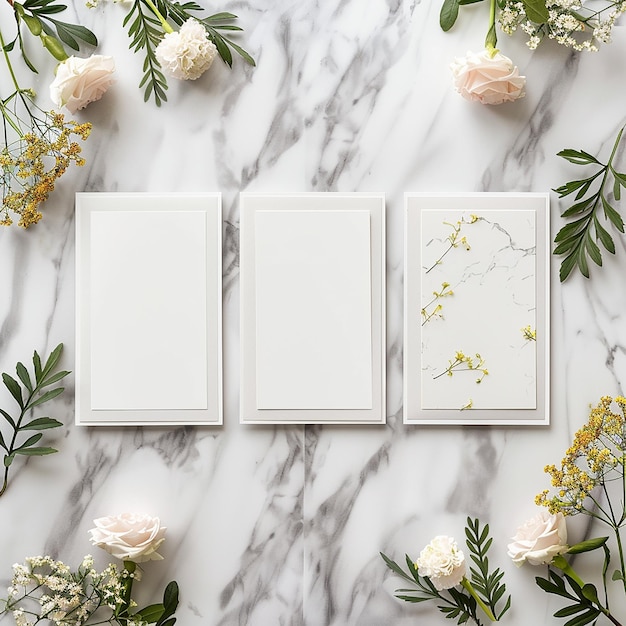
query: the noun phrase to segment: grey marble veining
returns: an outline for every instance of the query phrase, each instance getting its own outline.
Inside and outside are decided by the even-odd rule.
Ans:
[[[60,454],[17,464],[9,490],[0,500],[0,582],[8,581],[11,563],[44,551],[73,564],[92,550],[87,533],[95,517],[127,510],[142,510],[161,517],[168,530],[163,562],[147,564],[139,598],[152,602],[168,580],[176,579],[181,586],[180,626],[397,626],[444,623],[433,606],[414,606],[396,601],[379,550],[401,561],[405,552],[415,555],[436,533],[461,537],[467,514],[489,521],[494,537],[493,563],[505,568],[514,603],[506,625],[550,624],[556,606],[534,587],[535,571],[514,569],[506,557],[506,544],[516,526],[535,513],[533,496],[549,484],[542,467],[561,458],[572,436],[600,395],[622,393],[626,374],[626,294],[622,286],[626,254],[623,238],[590,282],[574,275],[563,287],[558,282],[558,259],[552,261],[552,425],[547,428],[424,428],[402,426],[403,192],[408,191],[546,191],[578,176],[578,168],[554,156],[565,146],[606,152],[624,119],[626,27],[615,27],[614,42],[597,53],[579,56],[549,44],[531,54],[520,37],[500,36],[500,46],[528,78],[527,96],[517,103],[491,108],[463,101],[451,86],[448,66],[453,57],[482,46],[487,23],[486,6],[467,8],[450,34],[438,30],[439,3],[421,0],[318,0],[236,1],[211,7],[239,14],[243,44],[259,63],[253,69],[236,60],[231,72],[219,62],[195,84],[170,84],[167,103],[159,110],[144,102],[139,88],[141,58],[130,53],[122,26],[124,6],[104,1],[95,11],[73,2],[70,9],[100,36],[100,52],[117,57],[117,82],[104,99],[77,116],[95,124],[85,148],[87,165],[66,175],[47,204],[43,221],[25,233],[16,228],[0,230],[0,367],[6,372],[36,349],[45,353],[61,341],[65,344],[64,367],[74,368],[74,193],[78,191],[222,191],[224,212],[224,427],[215,428],[80,428],[73,425],[73,376],[68,379],[66,393],[48,408],[65,426],[49,438]],[[385,191],[387,202],[387,426],[244,427],[238,424],[239,360],[239,191]],[[53,64],[41,56],[40,76],[31,78],[44,103]],[[552,231],[559,229],[561,204],[552,193]],[[0,22],[9,23],[9,5],[0,7]],[[574,534],[594,533],[578,524]]]

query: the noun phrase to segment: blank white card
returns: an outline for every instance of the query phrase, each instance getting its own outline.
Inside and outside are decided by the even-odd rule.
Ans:
[[[258,210],[255,218],[256,368],[257,409],[372,409],[372,329],[370,212],[366,210]]]
[[[206,213],[201,211],[93,211],[91,217],[90,252],[91,256],[90,299],[91,321],[91,410],[207,409],[207,286]]]

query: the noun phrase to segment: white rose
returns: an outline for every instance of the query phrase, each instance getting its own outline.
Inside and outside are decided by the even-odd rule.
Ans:
[[[112,75],[115,70],[115,65],[112,57],[99,55],[93,55],[85,59],[72,56],[58,65],[55,78],[50,86],[50,95],[53,102],[59,107],[66,107],[72,113],[87,106],[91,102],[100,99],[114,81]]]
[[[421,576],[428,577],[437,590],[449,589],[459,584],[465,576],[466,566],[464,554],[458,547],[454,539],[446,536],[437,536],[422,550],[415,564]]]
[[[91,542],[115,557],[122,560],[130,560],[137,563],[152,560],[160,560],[164,558],[156,551],[164,540],[166,528],[161,526],[159,518],[153,517],[143,514],[124,513],[119,515],[99,518],[93,521],[96,527],[90,530]]]
[[[532,565],[549,564],[554,557],[568,550],[566,522],[562,513],[551,515],[544,511],[526,522],[518,528],[512,542],[506,547],[509,556],[517,566],[521,566],[525,561]]]
[[[519,71],[509,58],[498,52],[493,56],[487,49],[479,53],[470,52],[463,58],[456,58],[450,66],[452,71],[455,88],[466,99],[492,105],[513,101],[524,96],[524,89],[527,78],[519,75]]]
[[[189,19],[182,26],[179,32],[167,33],[157,47],[155,52],[157,60],[166,74],[174,78],[188,80],[194,80],[200,77],[212,64],[218,52],[216,47],[210,39],[204,26],[195,19]]]

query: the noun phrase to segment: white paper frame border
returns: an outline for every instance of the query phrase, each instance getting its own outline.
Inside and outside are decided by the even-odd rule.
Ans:
[[[386,424],[386,351],[385,244],[385,197],[383,193],[356,193],[322,192],[283,194],[242,192],[240,196],[241,231],[240,252],[241,317],[240,322],[241,355],[240,422],[246,424]],[[256,398],[256,304],[255,243],[255,215],[258,210],[280,210],[291,211],[300,209],[309,210],[368,210],[370,214],[371,265],[372,375],[372,409],[257,409]]]
[[[486,425],[537,426],[549,425],[550,419],[550,228],[549,193],[482,193],[478,192],[463,194],[429,193],[405,193],[405,220],[404,329],[404,356],[403,385],[404,389],[403,420],[404,424],[423,425]],[[464,411],[456,409],[422,409],[420,401],[421,385],[421,324],[410,321],[410,312],[421,311],[421,281],[420,222],[422,209],[462,210],[477,213],[483,210],[531,210],[535,211],[536,239],[536,321],[537,327],[536,370],[537,400],[536,409],[475,409]]]
[[[222,304],[222,210],[220,193],[146,193],[86,192],[76,194],[76,408],[75,421],[77,425],[94,426],[126,426],[223,425]],[[128,212],[163,213],[174,223],[185,212],[201,215],[207,229],[198,236],[203,240],[206,263],[205,273],[206,319],[206,406],[201,408],[137,409],[93,409],[91,398],[92,381],[91,344],[92,316],[90,308],[92,287],[91,272],[91,220],[95,212],[119,212],[118,230],[124,230],[124,214]]]

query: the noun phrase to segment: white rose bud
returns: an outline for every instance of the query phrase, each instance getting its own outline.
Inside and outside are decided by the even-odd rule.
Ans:
[[[104,517],[94,520],[95,527],[89,531],[91,535],[90,540],[94,544],[120,560],[129,560],[137,563],[152,560],[160,560],[164,558],[156,551],[164,540],[166,528],[160,526],[160,519],[143,514],[123,513],[119,515]]]
[[[420,575],[429,578],[437,590],[449,589],[461,583],[466,573],[466,565],[464,555],[453,538],[445,536],[437,536],[422,550],[415,564]]]
[[[111,56],[93,55],[85,59],[72,56],[58,65],[55,78],[50,86],[50,95],[53,102],[59,107],[65,107],[72,113],[85,107],[92,102],[100,99],[114,81],[112,75],[115,70],[114,60]]]
[[[519,71],[509,58],[498,52],[492,56],[491,52],[486,49],[479,53],[470,52],[463,58],[456,58],[450,66],[453,74],[454,85],[457,91],[465,98],[469,100],[494,105],[515,100],[524,96],[524,89],[527,78],[519,75]]]
[[[177,79],[194,80],[200,77],[212,64],[218,52],[216,47],[210,39],[204,26],[195,19],[189,19],[182,26],[179,32],[167,33],[157,47],[155,52],[156,57],[164,72],[169,76]]]
[[[549,564],[555,556],[562,554],[568,550],[566,522],[562,513],[551,515],[544,511],[526,522],[518,528],[512,542],[507,547],[508,555],[518,567],[527,562],[532,565]]]

